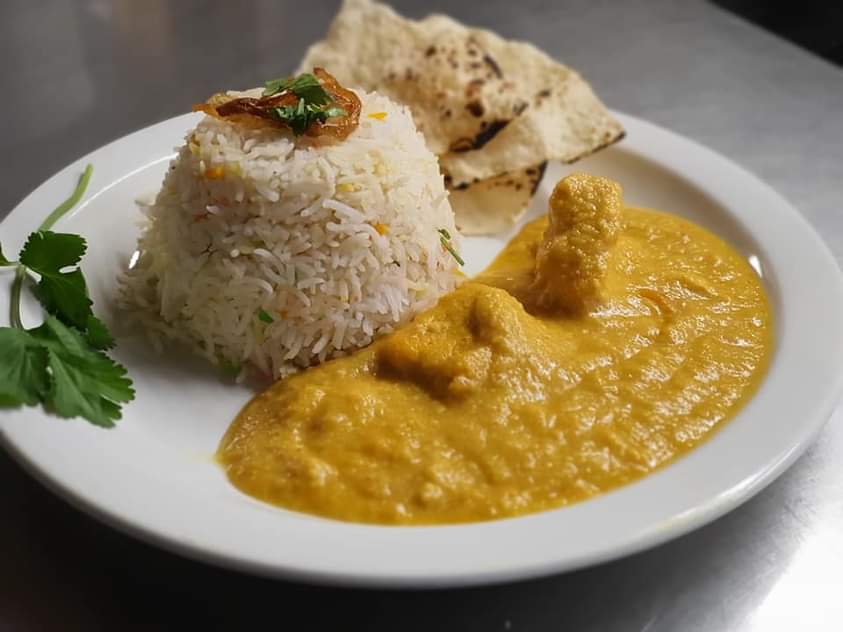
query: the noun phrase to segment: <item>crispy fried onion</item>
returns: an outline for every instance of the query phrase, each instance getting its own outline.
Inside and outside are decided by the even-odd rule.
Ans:
[[[300,99],[290,89],[277,94],[255,98],[246,97],[236,98],[223,93],[214,94],[204,103],[193,105],[193,111],[201,111],[213,117],[252,127],[273,127],[290,129],[290,125],[276,115],[275,109],[285,106],[295,106]],[[341,140],[347,138],[358,125],[361,103],[356,94],[340,85],[335,78],[322,68],[316,67],[313,73],[332,100],[332,105],[341,108],[345,111],[344,115],[327,118],[325,121],[314,120],[304,132],[309,137],[329,136]]]

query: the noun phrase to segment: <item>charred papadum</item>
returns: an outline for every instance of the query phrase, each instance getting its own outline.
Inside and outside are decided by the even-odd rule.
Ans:
[[[345,85],[379,91],[409,106],[430,150],[437,154],[448,186],[459,226],[465,234],[488,234],[507,229],[523,214],[536,187],[535,178],[548,160],[571,162],[620,140],[624,131],[577,72],[557,62],[531,44],[506,40],[489,31],[467,27],[443,15],[432,15],[420,21],[407,20],[387,6],[368,0],[346,0],[324,39],[310,47],[300,67],[324,66]]]

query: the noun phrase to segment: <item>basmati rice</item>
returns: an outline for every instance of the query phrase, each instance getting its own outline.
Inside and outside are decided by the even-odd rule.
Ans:
[[[340,143],[294,136],[278,129],[250,129],[206,116],[189,135],[170,167],[154,203],[147,206],[135,264],[121,275],[120,305],[160,349],[169,339],[184,342],[216,364],[254,368],[275,378],[369,344],[375,336],[389,332],[429,306],[458,282],[455,259],[441,246],[439,229],[447,229],[459,250],[459,236],[435,156],[428,150],[407,109],[376,93],[358,93],[363,104],[359,127]],[[384,118],[367,116],[373,112],[387,112]]]

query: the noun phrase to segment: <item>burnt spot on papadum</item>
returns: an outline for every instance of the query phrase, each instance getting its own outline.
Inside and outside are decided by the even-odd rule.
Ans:
[[[530,194],[531,196],[535,195],[538,188],[545,173],[547,166],[547,161],[544,161],[538,166],[537,171],[535,178],[532,184]]]
[[[604,142],[590,151],[577,156],[571,159],[563,160],[566,164],[572,164],[597,152],[623,140],[626,136],[625,130],[621,130],[618,134],[614,136],[609,131],[604,137]]]
[[[470,80],[466,85],[465,92],[467,97],[471,98],[479,93],[485,83],[485,80],[481,78]]]
[[[473,148],[472,140],[468,138],[459,138],[451,143],[449,147],[449,151],[457,153],[462,153],[467,152],[472,150]]]
[[[472,115],[479,118],[483,116],[485,109],[481,101],[477,100],[472,100],[467,103],[465,107]],[[481,129],[485,126],[481,123]]]
[[[521,101],[513,105],[513,112],[515,116],[519,116],[528,108],[528,102]]]
[[[472,186],[482,181],[478,178],[474,178],[469,181],[462,181],[455,184],[451,175],[446,173],[444,176],[444,183],[446,188],[452,191],[463,191],[468,189]]]
[[[474,142],[474,149],[480,149],[491,140],[510,123],[510,120],[496,120],[489,123],[489,125],[478,133],[475,137]]]
[[[478,132],[473,139],[467,138],[460,138],[453,142],[449,148],[450,151],[457,153],[463,153],[469,151],[480,149],[490,141],[511,122],[511,118],[506,120],[498,120],[492,121]]]
[[[500,67],[494,58],[487,53],[483,55],[483,60],[492,71],[497,78],[502,78],[503,74]]]

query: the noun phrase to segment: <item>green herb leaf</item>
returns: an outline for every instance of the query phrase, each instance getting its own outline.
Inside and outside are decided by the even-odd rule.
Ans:
[[[126,376],[126,369],[113,361],[102,352],[92,349],[83,335],[74,329],[67,326],[53,316],[48,316],[43,325],[30,331],[31,335],[46,350],[48,366],[51,378],[49,388],[44,399],[45,404],[58,415],[65,417],[82,416],[98,426],[111,427],[120,416],[120,403],[131,401],[135,397],[130,381]]]
[[[96,349],[104,350],[113,348],[115,341],[113,337],[103,322],[92,314],[87,318],[86,337],[89,344]]]
[[[38,231],[30,235],[20,254],[20,262],[40,274],[56,272],[64,268],[78,264],[86,250],[85,240],[79,235],[46,231]]]
[[[440,242],[444,249],[448,251],[458,264],[462,266],[466,265],[464,261],[457,252],[451,243],[451,237],[449,233],[444,227],[436,231],[440,234]]]
[[[323,121],[328,118],[325,112],[320,106],[312,106],[306,105],[304,99],[300,98],[296,106],[283,106],[275,109],[276,116],[290,127],[294,134],[299,135],[303,134],[314,121]]]
[[[0,246],[0,266],[11,266],[16,265],[16,262],[10,261],[5,257],[2,251],[2,246]]]
[[[63,216],[78,203],[84,194],[92,176],[93,170],[92,164],[88,164],[79,179],[77,185],[71,195],[50,213],[38,228],[39,232],[48,230]],[[10,311],[10,319],[13,326],[22,329],[23,327],[20,316],[20,299],[23,284],[27,277],[26,268],[20,262],[17,267],[11,290]]]
[[[268,313],[262,309],[258,313],[258,319],[265,323],[270,323],[274,322],[273,317]]]
[[[46,311],[58,317],[63,321],[82,330],[86,329],[88,318],[92,313],[91,302],[87,295],[87,290],[83,274],[78,268],[68,272],[44,274],[36,287],[32,288],[34,293]]]
[[[264,96],[270,96],[288,91],[299,97],[296,105],[286,105],[275,108],[274,113],[279,120],[288,125],[295,135],[302,135],[315,122],[324,122],[330,117],[344,116],[348,113],[341,107],[327,107],[331,102],[331,98],[313,74],[304,73],[296,77],[281,78],[265,82]]]
[[[265,88],[262,96],[271,96],[288,90],[309,104],[324,105],[330,101],[330,97],[321,85],[318,79],[313,75],[309,73],[304,73],[294,77],[289,77],[276,79],[265,82]]]
[[[77,235],[50,232],[49,228],[81,199],[93,172],[88,164],[72,195],[60,205],[46,218],[37,232],[31,234],[20,254],[12,287],[10,305],[11,328],[0,328],[0,406],[33,405],[40,402],[60,416],[70,417],[81,416],[100,426],[111,427],[120,416],[120,404],[135,397],[125,368],[114,362],[100,350],[112,347],[115,342],[103,323],[93,315],[84,277],[77,266],[86,249],[85,239]],[[48,314],[43,324],[36,329],[24,330],[20,315],[21,292],[29,270],[42,277],[34,291]],[[0,253],[0,265],[9,261]]]
[[[316,77],[310,74],[306,73],[297,77],[290,89],[299,97],[305,100],[307,103],[317,105],[324,105],[330,102],[331,98],[321,85]]]
[[[295,115],[295,106],[282,106],[274,109],[275,115],[281,120],[286,122],[289,119],[293,118]]]
[[[84,331],[92,312],[84,277],[79,269],[63,272],[62,269],[77,264],[86,250],[85,240],[78,235],[40,231],[30,235],[20,255],[20,263],[42,276],[35,290],[36,296],[48,312],[57,316],[63,321]]]
[[[262,96],[267,97],[281,92],[287,89],[291,81],[291,77],[285,77],[265,81],[265,87]]]
[[[45,350],[33,339],[29,333],[21,329],[5,327],[0,329],[0,405],[5,406],[33,405],[38,403],[48,390],[49,382],[47,371],[47,356]]]

